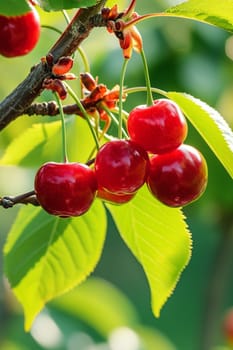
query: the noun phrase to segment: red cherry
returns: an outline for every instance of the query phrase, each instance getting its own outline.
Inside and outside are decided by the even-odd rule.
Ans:
[[[100,187],[107,191],[121,195],[133,193],[143,185],[146,179],[148,171],[149,161],[147,153],[138,145],[131,141],[127,140],[115,140],[106,143],[102,146],[97,154],[95,162],[95,170],[99,189]]]
[[[169,152],[183,143],[187,135],[187,125],[186,120],[180,109],[173,101],[166,99],[157,99],[152,106],[142,105],[136,107],[130,112],[127,123],[128,132],[131,140],[142,146],[146,151],[157,154]]]
[[[126,203],[130,201],[136,194],[136,192],[128,194],[117,194],[110,192],[107,191],[102,188],[99,188],[97,192],[97,197],[104,201],[108,202],[112,204],[118,204],[118,205]]]
[[[95,197],[97,186],[95,175],[93,170],[84,164],[76,163],[60,163],[50,162],[43,165],[38,171],[35,177],[35,190],[39,203],[47,212],[51,214],[65,217],[70,216],[78,216],[84,214],[90,207]]]
[[[169,153],[158,155],[154,155],[150,160],[150,169],[147,181],[147,185],[154,196],[163,203],[172,207],[177,207],[186,205],[200,197],[207,185],[207,165],[205,160],[201,153],[190,145],[183,145]]]
[[[29,12],[20,16],[16,16],[8,17],[0,14],[0,54],[6,57],[15,57],[27,54],[34,48],[37,43],[39,39],[40,33],[40,19],[38,14],[35,8],[30,5],[31,9]]]

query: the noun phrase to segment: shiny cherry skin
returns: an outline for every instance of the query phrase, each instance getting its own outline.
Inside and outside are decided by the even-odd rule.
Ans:
[[[25,14],[17,16],[8,17],[0,14],[0,54],[6,57],[16,57],[24,55],[30,52],[36,45],[39,39],[40,35],[40,19],[37,10],[30,4],[31,10]]]
[[[61,163],[49,162],[41,166],[35,177],[35,184],[34,182],[35,191],[38,201],[45,211],[51,214],[63,217],[75,216],[79,216],[85,213],[90,207],[95,197],[97,189],[97,184],[94,171],[86,165],[78,163]]]
[[[117,194],[110,192],[109,192],[102,188],[99,188],[97,192],[97,197],[106,202],[111,203],[109,204],[119,205],[124,204],[128,202],[133,199],[136,194],[136,192],[127,194]]]
[[[121,195],[133,193],[139,189],[145,182],[147,176],[149,165],[149,159],[147,153],[140,146],[129,140],[114,140],[108,142],[101,147],[96,156],[94,167],[98,184],[98,188],[102,188],[106,191]]]
[[[169,152],[183,143],[187,135],[187,122],[179,107],[173,101],[166,99],[159,99],[154,101],[154,104],[150,106],[144,105],[140,105],[136,107],[130,112],[127,123],[128,132],[131,140],[139,144],[147,151],[151,153],[158,154]]]
[[[168,153],[159,155],[154,155],[150,160],[150,169],[147,181],[148,187],[153,195],[161,202],[171,207],[179,207],[187,205],[200,197],[206,188],[208,173],[206,161],[201,153],[193,147],[188,145],[183,144],[178,148]]]

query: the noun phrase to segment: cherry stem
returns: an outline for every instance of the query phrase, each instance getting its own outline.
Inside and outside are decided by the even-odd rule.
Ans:
[[[126,125],[129,114],[129,113],[124,110],[122,110],[122,118],[125,124]],[[118,114],[119,114],[119,110],[120,109],[116,108],[112,111],[114,112]],[[129,137],[127,133],[123,127],[122,131],[123,129],[123,134],[124,132],[127,139]]]
[[[59,29],[55,27],[48,25],[43,24],[42,26],[41,24],[41,28],[43,28],[51,30],[59,34],[60,36],[62,33],[63,32]]]
[[[119,117],[118,134],[118,138],[120,139],[122,138],[123,120],[122,116],[123,106],[123,98],[124,82],[127,66],[129,59],[125,58],[127,59],[124,59],[121,72],[120,78],[119,95]]]
[[[146,82],[147,92],[147,106],[149,106],[153,105],[153,98],[152,94],[151,85],[150,79],[148,66],[145,53],[143,49],[141,51],[141,57],[143,62],[145,78]]]
[[[99,147],[99,142],[98,137],[95,131],[93,126],[92,125],[88,114],[82,104],[80,100],[77,96],[73,90],[69,85],[65,83],[67,90],[70,95],[74,100],[79,108],[83,115],[83,116],[87,122],[88,125],[95,142],[96,148],[98,150],[100,146]]]
[[[63,156],[63,160],[66,164],[68,162],[67,149],[67,139],[66,134],[65,119],[64,115],[63,108],[61,101],[57,93],[55,93],[55,94],[59,109],[61,121],[62,127],[61,125],[62,131],[62,146]]]
[[[138,86],[140,87],[127,88],[123,91],[127,94],[140,92],[144,92],[146,91],[147,93],[147,87],[143,86]],[[168,95],[166,91],[162,90],[157,88],[151,87],[151,92],[156,93],[162,95],[166,97],[168,97]]]
[[[125,22],[124,29],[133,25],[135,25],[143,21],[151,18],[160,17],[168,17],[190,19],[190,17],[183,15],[175,15],[172,13],[164,12],[160,12],[162,13],[152,13],[141,15],[135,18],[134,18],[126,23]]]
[[[67,24],[69,25],[70,21],[70,19],[66,11],[64,10],[62,10],[62,13],[65,19]]]
[[[132,0],[130,4],[126,10],[124,14],[125,17],[125,15],[129,16],[132,15],[133,12],[136,4],[136,0]]]
[[[88,160],[85,164],[88,166],[90,166],[94,164],[95,160],[95,158],[92,158]]]
[[[77,49],[77,51],[78,51],[81,58],[83,62],[85,72],[90,72],[90,66],[87,56],[85,52],[80,45]]]
[[[113,121],[117,126],[119,129],[119,121],[106,105],[102,104],[101,107],[111,118]],[[121,130],[122,130],[122,134],[123,134],[125,138],[128,138],[128,134],[127,133],[123,127],[123,124]],[[121,115],[123,116],[123,111],[121,111]],[[118,112],[119,114],[119,109]]]

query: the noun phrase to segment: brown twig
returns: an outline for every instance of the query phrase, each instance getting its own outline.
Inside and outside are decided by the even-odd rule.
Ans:
[[[1,198],[0,199],[0,206],[1,206],[6,209],[10,208],[17,204],[31,204],[35,206],[39,206],[39,204],[38,202],[34,191],[31,191],[14,197],[10,196],[5,196]]]
[[[60,113],[59,108],[56,102],[54,101],[48,101],[50,102],[34,103],[25,110],[24,113],[30,116],[36,115],[45,116],[55,116],[59,114]],[[73,114],[79,115],[82,116],[82,113],[79,107],[75,104],[70,104],[72,105],[64,105],[63,108],[63,112],[68,115]],[[81,101],[82,104],[85,109],[86,110],[90,110],[95,108],[98,103],[98,101],[91,102],[89,103],[85,103],[85,101]]]
[[[0,104],[0,130],[4,129],[8,124],[24,113],[24,112],[32,103],[35,99],[42,91],[42,84],[45,79],[51,76],[51,69],[45,62],[41,62],[34,66],[26,78],[17,86],[15,90],[10,93]],[[95,6],[78,10],[78,11],[71,22],[50,51],[53,57],[55,63],[61,56],[68,56],[72,55],[83,40],[87,38],[96,23],[101,24],[100,19],[98,22],[97,18],[102,16],[98,13],[104,5],[107,0],[99,0]]]

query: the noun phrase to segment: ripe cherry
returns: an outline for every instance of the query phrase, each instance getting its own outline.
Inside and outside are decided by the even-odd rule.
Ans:
[[[97,197],[106,202],[117,205],[123,204],[129,202],[136,194],[136,192],[127,194],[117,194],[110,192],[107,191],[102,188],[99,188],[97,192]]]
[[[175,207],[183,206],[199,198],[206,188],[207,182],[207,164],[202,154],[197,150],[191,146],[187,145],[182,145],[178,148],[168,153],[159,155],[154,155],[150,160],[150,169],[147,181],[147,185],[154,196],[163,203],[169,206]]]
[[[98,183],[98,187],[110,192],[121,195],[134,193],[136,191],[143,185],[146,179],[148,171],[149,161],[147,153],[138,145],[131,141],[127,140],[116,140],[105,143],[100,149],[97,154],[94,166]]]
[[[30,4],[31,10],[25,14],[19,16],[15,16],[7,17],[9,16],[0,15],[0,54],[6,57],[15,57],[27,54],[34,48],[37,43],[39,39],[40,33],[40,19],[38,14],[35,8]]]
[[[50,162],[44,164],[38,171],[35,177],[35,191],[40,204],[48,213],[64,217],[83,215],[90,207],[95,197],[97,188],[97,184],[94,171],[86,165],[78,163],[60,163]]]
[[[157,154],[169,152],[183,143],[187,135],[187,125],[186,120],[180,109],[173,101],[166,99],[157,99],[152,106],[140,105],[135,108],[130,112],[127,123],[128,132],[131,140],[142,146],[146,151]]]

